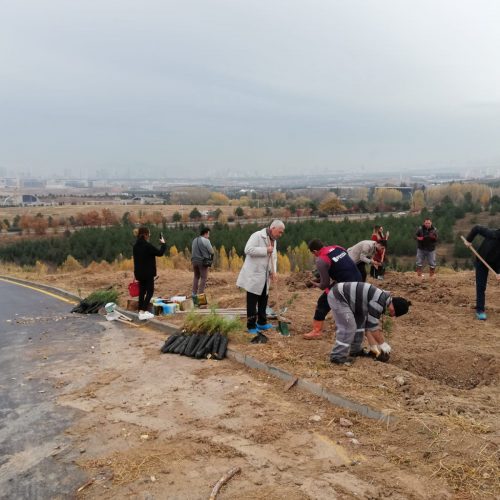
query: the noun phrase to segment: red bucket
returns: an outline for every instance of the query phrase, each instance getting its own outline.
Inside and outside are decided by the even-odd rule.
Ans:
[[[138,297],[139,295],[139,282],[134,280],[134,281],[129,284],[128,287],[129,293],[131,297]]]

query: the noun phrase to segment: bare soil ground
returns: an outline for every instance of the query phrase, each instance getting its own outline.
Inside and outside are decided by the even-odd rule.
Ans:
[[[282,276],[270,294],[270,305],[277,309],[287,302],[292,302],[286,315],[290,322],[291,337],[286,338],[274,333],[266,345],[252,345],[243,331],[231,336],[232,347],[322,385],[334,392],[396,416],[396,423],[386,426],[350,413],[348,417],[354,424],[356,437],[361,443],[359,451],[368,460],[356,470],[356,478],[374,486],[372,493],[358,491],[361,498],[491,498],[500,496],[499,441],[499,391],[500,283],[490,276],[487,293],[488,321],[478,322],[474,314],[474,272],[455,272],[442,269],[434,281],[417,279],[413,273],[387,273],[385,281],[376,284],[413,301],[410,314],[394,320],[388,340],[394,349],[388,364],[360,358],[352,367],[331,366],[327,358],[333,342],[334,326],[329,316],[323,340],[306,342],[301,335],[309,330],[319,291],[306,288],[301,274]],[[287,430],[304,427],[304,418],[320,412],[321,420],[312,424],[307,420],[306,426],[336,442],[340,439],[337,416],[346,413],[293,389],[286,394],[287,404],[273,407],[274,395],[249,396],[267,417],[272,411],[275,418],[269,426],[248,429],[254,439],[266,443],[282,439],[281,446],[307,465],[310,457],[298,442],[287,447]],[[19,276],[52,284],[85,295],[93,290],[113,285],[120,291],[122,304],[127,301],[126,287],[132,276],[130,272],[97,272],[93,269],[67,274],[36,276],[25,273]],[[205,426],[199,416],[202,431],[172,451],[173,444],[162,438],[150,441],[151,453],[181,453],[176,463],[181,463],[186,453],[216,460],[239,455],[241,449],[224,440],[216,453],[202,441],[217,427]],[[207,289],[209,304],[225,307],[245,307],[245,295],[235,287],[236,274],[210,271]],[[161,270],[156,293],[164,298],[177,294],[190,294],[191,272],[179,270]],[[234,494],[231,498],[323,498],[307,487],[263,494],[264,481],[258,491]],[[236,375],[234,364],[204,364],[225,381]],[[157,350],[162,344],[155,334],[143,352],[144,359],[159,360]],[[245,416],[244,398],[227,397],[231,410]],[[181,325],[183,321],[179,314],[158,319]],[[154,380],[141,380],[138,386],[144,388],[154,386]],[[147,419],[138,418],[132,425],[148,427]],[[355,495],[349,485],[346,495],[338,498],[350,498]],[[311,475],[327,474],[326,469],[321,468]],[[166,355],[165,363],[172,363],[175,356]],[[279,383],[265,379],[267,383],[279,388]],[[133,459],[141,463],[143,448],[138,456]],[[136,380],[141,374],[131,373]],[[91,467],[100,468],[98,461]],[[129,452],[121,450],[127,459]]]

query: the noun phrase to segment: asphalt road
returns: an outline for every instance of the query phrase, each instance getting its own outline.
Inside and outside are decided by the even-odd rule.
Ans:
[[[48,375],[49,367],[52,371],[58,365],[63,372],[66,359],[88,356],[88,345],[102,336],[104,328],[95,316],[83,316],[69,314],[73,305],[42,292],[0,280],[0,499],[28,499],[67,498],[73,496],[77,488],[87,480],[85,474],[72,463],[74,457],[64,451],[69,447],[69,438],[63,433],[79,415],[78,410],[57,405],[57,389]]]

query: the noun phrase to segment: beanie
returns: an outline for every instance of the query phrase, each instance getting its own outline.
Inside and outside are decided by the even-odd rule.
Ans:
[[[408,313],[409,307],[411,305],[411,301],[405,299],[401,297],[393,297],[392,299],[392,303],[394,307],[395,312],[395,316],[400,316],[405,314]]]

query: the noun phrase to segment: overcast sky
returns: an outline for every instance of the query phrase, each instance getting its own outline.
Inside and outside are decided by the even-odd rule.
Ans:
[[[97,170],[134,175],[191,176],[219,173],[278,174],[341,170],[398,170],[440,168],[461,169],[500,166],[500,5],[499,0],[85,0],[0,0],[0,172],[93,174]]]

